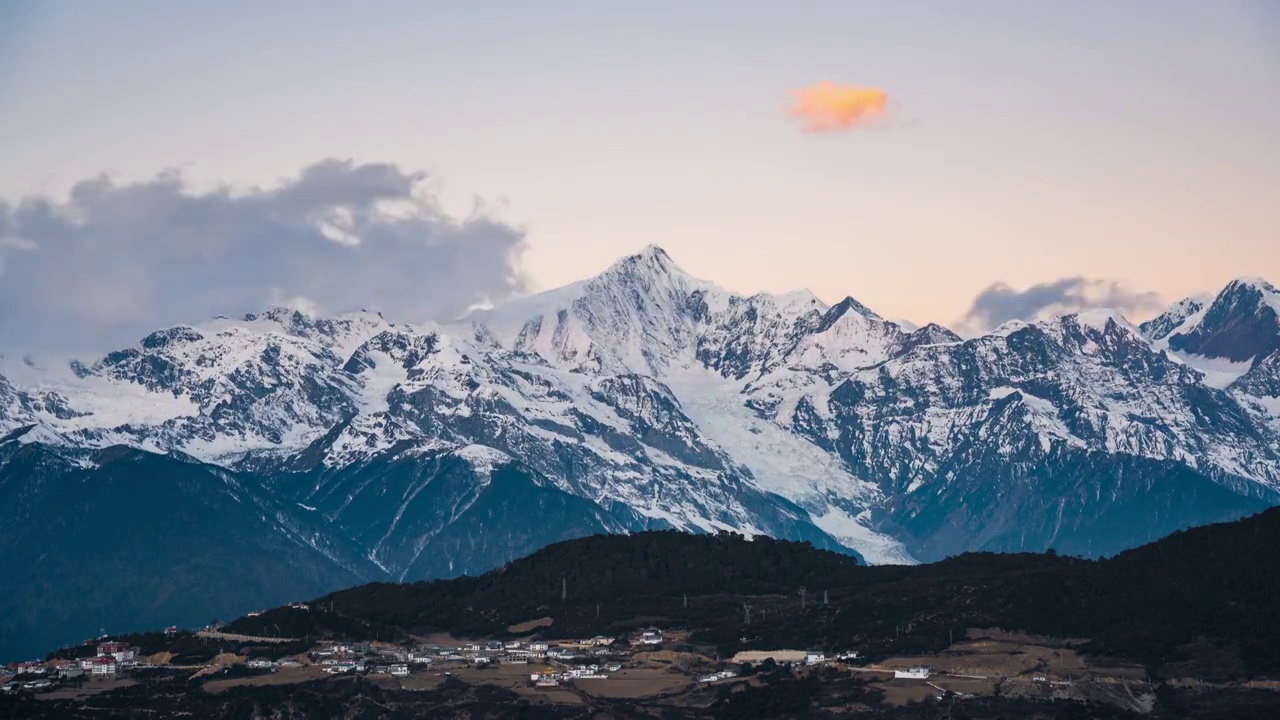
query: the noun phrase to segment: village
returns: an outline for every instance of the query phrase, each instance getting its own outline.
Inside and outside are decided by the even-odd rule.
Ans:
[[[448,677],[461,677],[474,683],[491,681],[536,692],[577,685],[599,690],[612,679],[622,685],[671,690],[686,685],[712,685],[737,678],[742,664],[767,661],[813,666],[830,660],[820,651],[787,651],[743,653],[731,663],[690,662],[689,653],[677,653],[669,648],[683,643],[687,634],[646,628],[627,635],[564,639],[488,640],[463,641],[446,638],[411,645],[373,642],[321,641],[303,653],[281,656],[269,651],[284,639],[260,638],[262,653],[242,656],[222,654],[196,666],[175,666],[167,656],[143,656],[140,648],[120,640],[85,641],[95,652],[84,657],[15,663],[0,669],[0,692],[9,693],[90,692],[129,684],[131,676],[162,668],[189,670],[213,684],[273,684],[335,676],[363,676],[401,681],[405,689],[426,688]],[[236,639],[209,626],[192,634],[207,639]],[[859,657],[855,651],[839,654],[839,661],[851,661]],[[167,628],[166,636],[177,636],[178,628]],[[225,674],[235,674],[232,680],[221,680]]]
[[[403,643],[320,641],[299,652],[297,639],[237,636],[209,627],[192,632],[166,629],[166,636],[191,642],[238,642],[236,652],[221,651],[199,663],[188,663],[168,652],[144,656],[139,646],[108,638],[82,646],[80,657],[12,664],[0,670],[0,691],[49,698],[82,697],[138,683],[150,673],[173,673],[199,681],[206,692],[221,692],[237,686],[286,684],[360,677],[398,690],[431,690],[452,678],[471,684],[501,686],[535,702],[578,703],[593,697],[624,698],[669,698],[753,681],[752,675],[764,668],[779,668],[798,675],[820,672],[860,677],[882,689],[889,703],[912,702],[948,695],[979,696],[1000,692],[1049,697],[1088,696],[1094,687],[1142,680],[1134,671],[1088,669],[1068,647],[1050,648],[1023,638],[997,636],[966,638],[941,656],[896,658],[868,664],[857,651],[779,650],[746,649],[724,657],[689,643],[687,631],[647,627],[623,635],[565,639],[543,638],[468,640],[439,635]],[[1072,676],[1086,681],[1078,689]]]

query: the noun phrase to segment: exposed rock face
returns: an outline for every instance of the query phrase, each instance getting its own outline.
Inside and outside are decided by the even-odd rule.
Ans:
[[[908,331],[849,297],[830,307],[809,293],[736,295],[685,274],[662,249],[648,248],[589,280],[504,305],[448,325],[404,325],[364,312],[323,320],[285,309],[162,330],[94,362],[42,371],[28,364],[0,382],[0,469],[39,446],[53,475],[101,469],[98,449],[120,445],[189,465],[254,491],[236,497],[263,506],[261,532],[333,562],[343,577],[412,579],[478,572],[566,536],[661,527],[776,535],[857,553],[871,562],[908,562],[978,549],[1110,554],[1182,527],[1234,517],[1280,499],[1280,293],[1264,281],[1233,281],[1215,299],[1183,301],[1139,329],[1117,314],[1100,311],[1005,327],[968,341],[935,324]]]

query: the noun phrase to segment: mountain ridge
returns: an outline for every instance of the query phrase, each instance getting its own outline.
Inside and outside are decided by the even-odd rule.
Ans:
[[[587,280],[470,314],[457,322],[405,324],[366,310],[325,319],[281,308],[154,331],[137,344],[58,371],[23,364],[11,379],[0,373],[0,434],[10,446],[39,445],[77,468],[93,470],[99,449],[122,445],[257,479],[266,503],[313,509],[331,543],[357,548],[363,565],[396,580],[484,571],[504,556],[463,551],[465,537],[506,536],[521,554],[563,534],[671,528],[697,532],[733,531],[802,540],[878,563],[911,563],[973,550],[1060,550],[1091,556],[1107,555],[1180,528],[1238,517],[1280,501],[1280,293],[1264,281],[1234,281],[1211,300],[1182,302],[1142,326],[1104,309],[1009,325],[966,339],[937,324],[905,329],[849,297],[830,307],[808,292],[738,295],[683,272],[663,249],[652,246]],[[460,452],[508,458],[516,469],[497,489]],[[528,502],[549,525],[539,530],[503,507]]]

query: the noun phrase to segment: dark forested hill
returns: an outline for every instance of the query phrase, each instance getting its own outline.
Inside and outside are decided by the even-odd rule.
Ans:
[[[1280,559],[1280,508],[1235,522],[1188,530],[1106,560],[1091,561],[1052,554],[969,554],[917,567],[865,567],[847,557],[800,543],[731,535],[699,536],[668,532],[592,537],[559,543],[479,577],[399,585],[375,583],[328,595],[313,603],[310,611],[281,609],[233,623],[232,629],[250,633],[275,625],[287,635],[343,634],[391,639],[409,632],[447,631],[462,635],[502,635],[513,624],[548,617],[557,636],[616,631],[642,624],[692,628],[695,639],[725,648],[812,645],[833,648],[856,647],[871,655],[943,649],[951,636],[971,627],[998,627],[1048,635],[1088,638],[1085,651],[1142,661],[1158,676],[1193,671],[1200,677],[1280,674],[1280,577],[1269,569]],[[748,626],[743,603],[752,604],[752,622]]]

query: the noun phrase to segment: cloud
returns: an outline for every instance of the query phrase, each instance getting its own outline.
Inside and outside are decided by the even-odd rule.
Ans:
[[[1128,315],[1137,315],[1160,309],[1163,305],[1160,296],[1153,292],[1136,292],[1115,281],[1088,278],[1077,276],[1034,285],[1023,290],[1017,290],[1004,283],[994,283],[977,295],[959,326],[972,333],[992,329],[1011,320],[1036,320],[1088,309],[1101,308],[1116,309]]]
[[[452,217],[420,189],[425,176],[390,164],[363,164],[331,159],[313,164],[277,187],[236,193],[225,187],[203,193],[193,190],[179,173],[171,171],[142,182],[118,183],[102,176],[77,183],[66,201],[30,196],[14,204],[0,204],[0,348],[81,351],[128,345],[157,327],[202,321],[216,314],[238,314],[285,302],[335,312],[366,308],[386,311],[389,317],[408,321],[453,317],[477,303],[496,301],[527,288],[519,263],[526,244],[524,231],[477,211],[464,218]]]
[[[829,82],[822,82],[809,87],[791,91],[795,100],[789,111],[794,116],[803,119],[805,132],[830,132],[848,129],[867,122],[881,115],[886,107],[889,98],[884,91],[872,88],[839,85]]]

